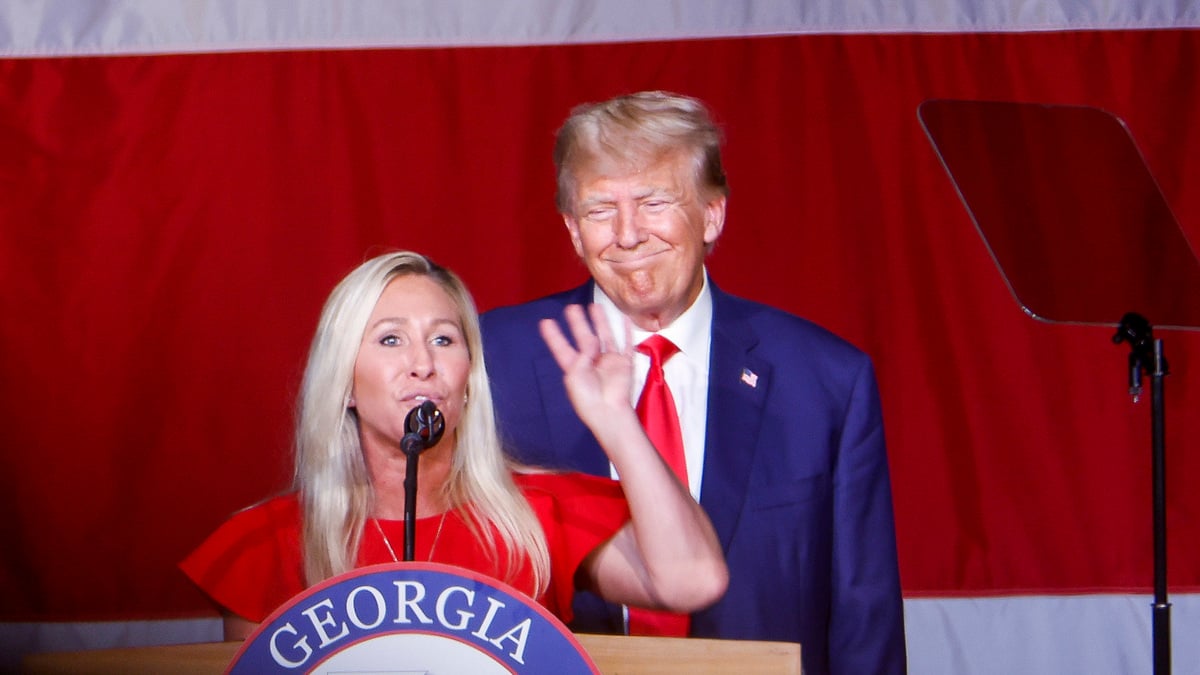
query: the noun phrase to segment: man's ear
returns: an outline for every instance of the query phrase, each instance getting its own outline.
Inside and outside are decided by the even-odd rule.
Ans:
[[[583,258],[583,249],[578,221],[574,216],[567,214],[562,214],[563,221],[569,234],[573,246],[578,256]]]
[[[704,207],[704,243],[710,246],[715,242],[722,232],[724,226],[726,211],[727,198],[723,195],[710,200]]]

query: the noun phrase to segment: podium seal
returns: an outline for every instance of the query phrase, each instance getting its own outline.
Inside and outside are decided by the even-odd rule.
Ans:
[[[436,563],[405,562],[362,567],[323,582],[292,598],[261,624],[238,651],[226,672],[232,675],[283,673],[433,675],[470,674],[599,674],[598,669],[567,627],[537,602],[503,582],[460,568]]]

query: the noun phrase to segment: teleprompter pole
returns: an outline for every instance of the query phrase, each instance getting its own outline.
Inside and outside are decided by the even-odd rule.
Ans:
[[[1151,377],[1152,486],[1154,589],[1152,613],[1153,674],[1158,675],[1171,675],[1170,605],[1167,590],[1165,446],[1164,379],[1169,371],[1163,351],[1162,340],[1153,338],[1151,326],[1145,318],[1135,313],[1127,313],[1122,319],[1113,338],[1114,343],[1129,342],[1131,349],[1129,356],[1129,392],[1135,403],[1141,399],[1143,374],[1148,370]]]

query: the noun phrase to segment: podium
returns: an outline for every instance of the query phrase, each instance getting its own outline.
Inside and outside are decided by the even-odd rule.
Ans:
[[[676,638],[576,635],[542,606],[507,584],[465,569],[434,563],[407,562],[358,568],[311,587],[287,602],[263,621],[246,641],[27,655],[24,664],[25,673],[228,673],[232,675],[270,673],[397,673],[431,675],[450,673],[512,673],[519,675],[578,673],[801,673],[800,645],[793,643]]]
[[[694,675],[738,673],[748,675],[801,675],[800,644],[779,642],[579,634],[575,635],[603,674]],[[223,673],[242,644],[238,641],[151,647],[32,654],[24,659],[22,672],[32,675],[158,675],[165,673],[184,675],[218,675]]]

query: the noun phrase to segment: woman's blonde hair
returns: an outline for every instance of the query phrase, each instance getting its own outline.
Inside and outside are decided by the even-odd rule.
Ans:
[[[512,480],[509,464],[501,449],[483,356],[477,309],[463,282],[452,272],[419,254],[401,251],[378,256],[360,265],[335,287],[322,311],[305,370],[297,407],[295,484],[302,509],[302,547],[307,582],[311,585],[354,568],[364,527],[373,508],[374,493],[361,448],[357,415],[348,405],[353,383],[354,367],[369,317],[384,289],[396,277],[419,274],[436,282],[456,304],[471,362],[467,385],[468,399],[456,432],[457,442],[444,495],[451,507],[459,511],[475,534],[493,555],[497,551],[492,529],[498,533],[507,550],[506,581],[514,583],[513,576],[525,560],[533,571],[534,589],[525,589],[535,598],[548,587],[550,564],[545,535],[532,509]]]

